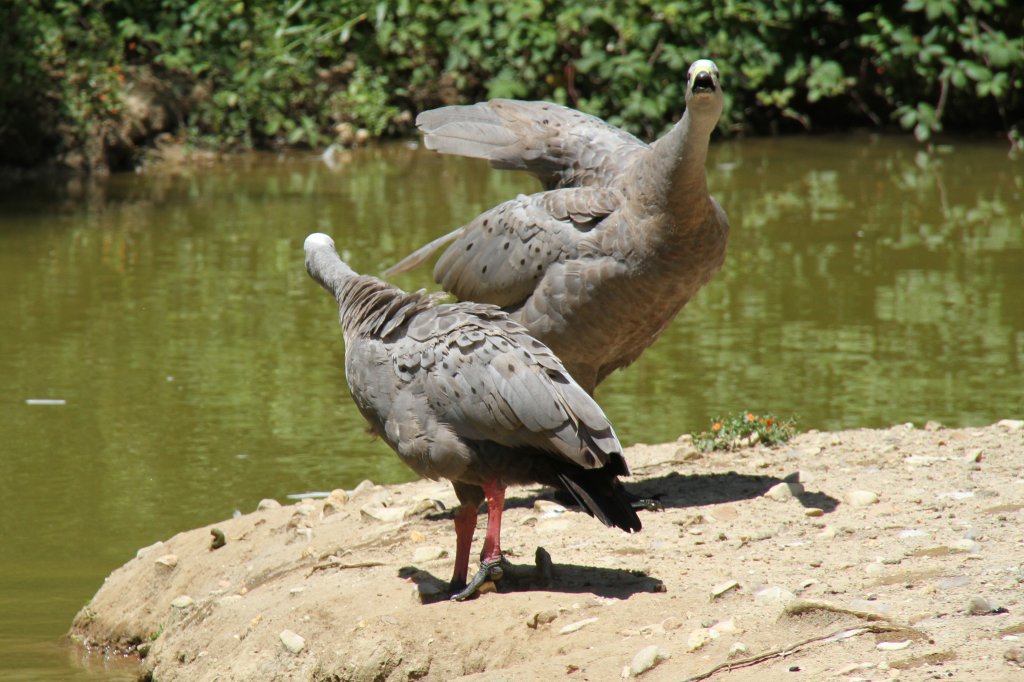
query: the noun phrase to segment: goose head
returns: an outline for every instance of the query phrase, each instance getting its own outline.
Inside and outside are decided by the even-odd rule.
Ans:
[[[724,98],[721,86],[719,69],[715,63],[708,59],[699,59],[692,63],[687,74],[686,104],[688,110],[698,111],[716,119],[721,114]]]

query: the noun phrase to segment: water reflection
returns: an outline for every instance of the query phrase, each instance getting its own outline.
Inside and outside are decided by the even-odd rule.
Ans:
[[[376,273],[421,244],[506,198],[537,188],[531,179],[399,145],[347,153],[333,170],[312,156],[251,156],[168,172],[7,190],[0,198],[0,372],[5,390],[0,415],[0,525],[4,530],[0,580],[0,660],[24,661],[24,638],[50,646],[107,573],[144,545],[184,529],[216,521],[269,496],[411,477],[386,447],[368,437],[343,385],[340,335],[333,304],[302,270],[302,240],[311,230],[329,232],[356,269]],[[951,425],[981,424],[1024,413],[1020,386],[1024,346],[1024,171],[998,147],[964,143],[928,156],[906,141],[883,138],[801,138],[715,144],[710,153],[710,186],[730,214],[733,230],[726,266],[639,362],[604,383],[597,394],[625,443],[662,441],[704,426],[714,414],[748,409],[800,416],[799,427],[833,429],[936,419]],[[430,284],[428,268],[398,278],[407,289]],[[40,670],[64,670],[66,662],[35,655]],[[31,398],[64,398],[63,406],[26,405]]]

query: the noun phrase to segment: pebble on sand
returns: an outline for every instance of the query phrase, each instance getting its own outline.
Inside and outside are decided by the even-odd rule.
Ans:
[[[547,518],[559,516],[567,511],[563,505],[547,500],[538,499],[534,502],[533,509],[540,514]]]
[[[761,606],[766,606],[780,604],[785,604],[795,599],[795,595],[791,592],[779,586],[772,586],[759,591],[754,595],[755,603]]]
[[[194,600],[190,596],[186,595],[182,595],[175,598],[171,603],[171,607],[178,609],[186,609],[194,604]]]
[[[1001,607],[995,606],[991,601],[984,597],[975,595],[968,600],[966,611],[969,615],[982,615],[1006,613],[1006,609]]]
[[[719,598],[728,592],[739,587],[739,582],[735,580],[731,580],[717,584],[711,588],[711,601]]]
[[[448,556],[448,551],[439,546],[420,546],[415,549],[412,556],[412,561],[415,563],[426,562],[441,559]]]
[[[575,632],[597,621],[598,617],[592,617],[583,620],[568,624],[559,630],[559,634],[563,635]]]
[[[747,645],[741,642],[735,642],[730,647],[727,656],[727,658],[731,659],[740,657],[748,653],[749,649]]]
[[[136,554],[136,558],[141,558],[153,551],[162,548],[164,544],[162,541],[157,541],[157,542],[145,547],[138,549]]]
[[[1024,428],[1024,420],[1010,419],[1004,419],[997,422],[997,426],[1002,427],[1009,431],[1017,431]]]
[[[791,482],[783,481],[771,487],[765,494],[768,497],[777,501],[784,501],[791,499],[804,493],[804,488],[802,484],[797,482]]]
[[[542,625],[545,625],[550,623],[557,619],[559,613],[555,610],[545,610],[543,611],[535,612],[527,619],[527,626],[533,629],[535,629]]]
[[[169,553],[161,556],[155,560],[156,564],[164,568],[173,569],[178,565],[178,556],[172,553]]]
[[[874,504],[878,502],[879,498],[878,494],[872,491],[864,490],[852,490],[847,495],[847,502],[855,507],[866,507]]]
[[[260,501],[257,506],[258,511],[275,509],[279,509],[282,505],[276,500],[271,498],[265,498]]]
[[[298,654],[305,648],[305,639],[293,631],[285,628],[279,635],[281,641],[286,650],[293,654]]]
[[[697,651],[713,639],[713,638],[708,628],[698,628],[691,631],[687,639],[687,648],[689,652]]]
[[[385,507],[375,503],[367,504],[360,508],[360,513],[366,518],[384,522],[393,522],[402,521],[405,517],[405,509],[401,507]]]
[[[629,672],[631,677],[637,677],[658,665],[661,662],[670,658],[671,654],[663,649],[656,645],[652,645],[639,650],[634,656],[629,666]]]

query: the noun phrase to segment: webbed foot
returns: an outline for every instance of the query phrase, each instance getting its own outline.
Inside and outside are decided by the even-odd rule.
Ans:
[[[482,560],[478,571],[464,588],[452,595],[451,601],[464,601],[476,593],[480,586],[489,580],[496,581],[502,578],[508,565],[503,555],[483,561]],[[459,586],[452,584],[452,590],[458,589]]]

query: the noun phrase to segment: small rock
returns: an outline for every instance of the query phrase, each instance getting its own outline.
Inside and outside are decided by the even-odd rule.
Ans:
[[[642,649],[635,654],[629,666],[629,672],[632,677],[637,677],[658,665],[661,662],[670,658],[670,654],[656,645],[652,645]]]
[[[374,504],[367,504],[360,508],[360,512],[364,517],[378,521],[385,522],[394,522],[403,520],[405,517],[405,509],[401,507],[385,507]]]
[[[908,648],[912,644],[911,640],[904,640],[902,641],[887,641],[876,643],[876,649],[882,651],[896,651]]]
[[[444,548],[437,546],[420,546],[415,549],[412,556],[413,563],[427,562],[444,558],[448,556],[448,552]]]
[[[967,538],[962,538],[950,543],[949,549],[955,552],[972,553],[978,553],[981,549],[981,545],[977,541]]]
[[[410,505],[404,508],[403,513],[403,518],[409,519],[410,518],[420,517],[433,512],[442,510],[438,503],[431,499],[423,498],[414,502]]]
[[[178,556],[172,553],[170,554],[166,554],[156,559],[154,563],[164,568],[173,569],[178,565]]]
[[[344,505],[337,502],[329,498],[324,501],[321,512],[323,517],[326,518],[339,513],[343,510]]]
[[[161,541],[159,541],[150,545],[139,549],[136,554],[136,558],[141,558],[147,554],[157,549],[161,549],[164,543]]]
[[[899,532],[898,538],[904,538],[923,537],[928,535],[928,531],[923,530],[919,529],[905,529]]]
[[[714,600],[722,596],[726,593],[739,587],[739,583],[735,580],[731,580],[717,584],[711,589],[711,600]]]
[[[766,606],[784,604],[796,598],[793,593],[778,586],[772,586],[759,591],[754,595],[755,603],[760,606]]]
[[[879,498],[877,494],[871,491],[865,490],[852,490],[847,495],[847,499],[848,503],[855,507],[866,507],[878,502]]]
[[[299,517],[312,516],[316,511],[315,506],[307,500],[303,500],[294,507],[293,517]]]
[[[730,659],[737,658],[747,654],[749,650],[746,644],[739,642],[735,642],[730,647],[727,656]]]
[[[984,597],[975,595],[970,598],[965,611],[970,615],[982,615],[1006,613],[1007,609],[993,605],[989,600]]]
[[[938,431],[944,428],[942,424],[937,421],[930,420],[925,423],[923,428],[927,431]]]
[[[819,508],[810,507],[804,509],[804,515],[807,517],[819,517],[824,515],[824,510]]]
[[[689,652],[697,651],[713,639],[708,628],[698,628],[691,631],[687,639],[687,648]]]
[[[527,626],[533,629],[535,629],[542,625],[545,625],[550,623],[557,619],[558,615],[558,611],[554,610],[546,610],[533,613],[527,620]]]
[[[1007,649],[1004,653],[1004,658],[1007,662],[1015,664],[1024,668],[1024,649],[1018,646],[1014,646]]]
[[[194,604],[194,600],[190,596],[186,595],[182,595],[175,598],[171,603],[171,607],[178,609],[186,609]]]
[[[566,512],[566,508],[559,504],[551,501],[538,499],[534,502],[533,509],[544,517],[548,518],[560,515]]]
[[[376,486],[371,480],[362,480],[351,492],[350,497],[354,497],[374,490]]]
[[[765,494],[768,497],[777,501],[786,501],[804,493],[804,489],[803,485],[797,482],[789,482],[783,481],[771,487]]]
[[[722,635],[735,633],[737,630],[734,620],[730,619],[720,621],[709,628],[709,633],[713,638],[717,638]]]
[[[875,668],[876,664],[869,662],[862,662],[860,663],[852,663],[840,668],[837,672],[837,676],[845,676],[857,673],[868,671]]]
[[[963,458],[966,463],[978,463],[982,461],[983,457],[983,451],[980,449],[976,449],[968,452]]]
[[[298,654],[305,648],[305,638],[292,631],[287,629],[280,632],[279,637],[286,650],[293,654]]]
[[[1010,419],[1004,419],[997,422],[997,426],[1001,427],[1009,431],[1017,431],[1024,428],[1024,420]]]
[[[831,526],[826,526],[819,534],[818,532],[818,537],[828,540],[829,539],[833,539],[838,536],[839,532],[835,527]]]
[[[559,630],[559,634],[562,635],[573,633],[597,621],[598,617],[592,617],[583,620],[568,624]]]
[[[303,593],[306,588],[302,586],[298,586],[290,589],[288,593],[292,596],[297,596]]]
[[[328,501],[339,506],[344,506],[349,500],[349,493],[343,489],[333,489],[327,497],[327,501]]]
[[[886,572],[885,566],[879,562],[872,562],[865,566],[865,573],[870,577],[878,577],[882,575]]]
[[[426,536],[420,531],[412,530],[409,535],[409,539],[413,542],[423,542],[426,540]]]
[[[265,498],[260,501],[257,506],[257,511],[277,509],[281,508],[282,505],[276,500],[271,498]]]
[[[673,631],[679,629],[682,625],[682,621],[678,618],[673,616],[669,616],[664,619],[661,624],[662,629],[666,631]]]

